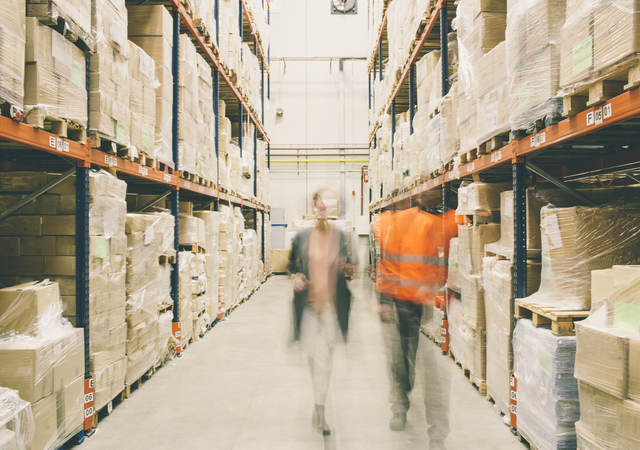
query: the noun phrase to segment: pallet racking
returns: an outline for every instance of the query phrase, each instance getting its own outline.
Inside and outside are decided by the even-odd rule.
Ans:
[[[401,209],[411,207],[414,199],[420,198],[423,204],[445,210],[455,206],[452,202],[458,186],[464,181],[477,180],[492,182],[512,182],[514,194],[513,214],[514,218],[513,290],[515,299],[526,297],[527,244],[526,225],[527,210],[526,188],[540,180],[549,183],[573,196],[578,204],[591,204],[590,200],[575,190],[570,183],[583,181],[611,187],[640,183],[640,149],[633,143],[640,130],[640,89],[631,83],[609,98],[592,107],[585,107],[555,122],[537,123],[534,128],[525,132],[512,132],[508,143],[454,168],[452,164],[447,164],[431,177],[424,177],[410,186],[398,190],[369,206],[370,216],[389,209]],[[447,0],[437,0],[427,23],[422,25],[412,45],[412,50],[384,106],[382,114],[391,112],[392,134],[395,130],[396,111],[409,110],[412,134],[414,112],[416,105],[415,64],[425,51],[441,50],[442,61],[447,61],[449,23],[455,14],[455,3]],[[388,57],[385,34],[387,3],[369,66],[369,109],[373,104],[372,80],[383,76],[382,61]],[[376,148],[376,134],[382,119],[378,118],[370,124],[369,147]],[[448,93],[450,79],[447,64],[442,64],[442,97]],[[514,433],[518,423],[513,413],[511,423]],[[439,40],[431,36],[439,23]],[[517,380],[512,379],[512,390],[517,386]],[[391,149],[393,156],[393,138]]]
[[[180,33],[187,33],[197,48],[211,66],[214,81],[213,86],[215,121],[215,150],[218,157],[219,131],[218,100],[225,100],[228,111],[238,111],[229,119],[238,121],[242,130],[242,120],[250,120],[255,126],[253,139],[254,165],[253,196],[249,198],[234,192],[218,183],[219,173],[213,174],[216,183],[199,184],[185,178],[182,173],[154,161],[150,167],[91,147],[90,140],[78,142],[0,115],[0,170],[38,170],[62,173],[57,179],[33,193],[0,214],[0,220],[6,218],[68,177],[76,175],[76,301],[77,327],[84,328],[85,364],[85,394],[92,394],[92,378],[89,361],[89,172],[90,168],[106,168],[126,181],[131,192],[158,195],[157,201],[170,196],[171,212],[175,220],[175,249],[178,250],[179,202],[193,200],[208,204],[216,211],[220,203],[237,206],[253,215],[253,226],[261,238],[261,256],[265,259],[264,229],[266,217],[270,216],[270,207],[257,200],[259,186],[256,181],[258,138],[266,143],[267,167],[270,168],[270,141],[264,126],[265,108],[265,96],[270,99],[269,48],[265,49],[252,15],[243,0],[238,0],[239,16],[239,31],[245,42],[252,42],[254,53],[259,57],[262,82],[259,111],[252,105],[228,72],[218,50],[218,38],[210,36],[196,25],[181,0],[154,0],[144,4],[164,5],[172,15],[173,25],[172,69],[174,82],[173,89],[172,149],[174,166],[178,168],[178,121],[179,39]],[[174,331],[179,330],[178,302],[179,284],[177,255],[172,261],[171,293],[174,304]],[[85,401],[85,427],[75,437],[80,442],[92,432],[94,410],[91,401]],[[267,24],[270,20],[269,1],[263,0],[261,5],[266,9]],[[220,8],[219,0],[215,0],[214,14],[218,24]],[[249,150],[251,143],[243,144],[240,132],[239,141],[240,149]],[[258,213],[261,217],[261,230],[258,230]],[[86,84],[89,80],[87,63]],[[270,275],[265,269],[265,279]],[[137,0],[130,4],[142,3]]]

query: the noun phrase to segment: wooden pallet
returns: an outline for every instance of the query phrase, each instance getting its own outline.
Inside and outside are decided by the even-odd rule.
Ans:
[[[547,107],[541,116],[533,116],[528,120],[528,124],[523,128],[517,129],[512,129],[509,134],[509,142],[527,137],[540,131],[547,127],[557,123],[564,118],[562,111],[563,107],[563,99],[560,97],[549,99],[550,105],[548,109]]]
[[[159,264],[163,265],[164,264],[175,264],[176,262],[176,257],[173,255],[160,255],[159,258]]]
[[[11,119],[19,122],[24,120],[24,110],[23,105],[19,103],[12,99],[7,98],[11,95],[4,96],[2,92],[0,92],[0,115],[7,117]]]
[[[527,436],[520,428],[516,432],[517,440],[527,446],[530,450],[539,450],[539,448],[533,444],[532,443],[532,442]]]
[[[96,42],[91,30],[85,30],[58,8],[58,5],[52,0],[45,2],[41,0],[37,3],[27,3],[26,8],[26,16],[31,17],[36,17],[40,23],[55,29],[67,39],[72,42],[82,50],[86,52],[95,52]]]
[[[123,146],[117,150],[118,156],[122,158],[139,164],[147,167],[154,168],[156,167],[156,160],[144,152],[128,146]]]
[[[186,245],[179,245],[179,250],[182,251],[186,251],[194,253],[206,253],[205,249],[195,244],[188,244]]]
[[[475,160],[478,158],[478,154],[477,149],[471,149],[471,150],[464,152],[459,153],[460,161],[461,164],[465,164]]]
[[[490,393],[488,389],[487,388],[487,392],[486,397],[487,401],[493,405],[498,412],[500,416],[506,416],[510,414],[510,413],[511,412],[502,410],[495,400],[491,393]]]
[[[463,366],[463,365],[455,356],[452,352],[449,352],[457,367],[459,367],[462,371],[464,376],[468,379],[471,384],[482,396],[486,396],[487,393],[486,380],[478,378],[476,378],[471,370]]]
[[[175,172],[174,168],[173,163],[169,163],[158,160],[157,162],[157,166],[156,168],[161,171],[169,174],[173,174]]]
[[[64,138],[85,144],[87,135],[86,125],[79,122],[77,120],[46,115],[43,109],[35,107],[26,114],[25,121],[28,124]]]
[[[113,408],[117,407],[124,399],[124,390],[119,393],[115,395],[113,399],[108,402],[101,409],[94,411],[92,425],[93,428],[97,428],[99,422],[112,413]]]
[[[91,147],[113,155],[118,155],[126,149],[127,145],[118,142],[112,138],[107,136],[102,133],[95,130],[90,130],[89,135],[90,143]]]
[[[198,178],[196,174],[191,173],[187,171],[180,171],[180,177],[191,182],[196,183],[197,183],[197,178]]]
[[[575,333],[574,323],[589,317],[590,310],[569,310],[538,305],[517,302],[515,306],[515,317],[519,319],[530,319],[535,327],[550,328],[553,334],[559,336],[573,336]]]
[[[640,86],[640,64],[636,55],[632,55],[631,57],[619,63],[613,68],[604,69],[610,73],[594,75],[595,80],[584,84],[563,97],[563,114],[566,116],[572,116],[588,108],[599,105],[616,96],[626,91]]]
[[[162,305],[158,305],[158,313],[161,314],[168,312],[173,310],[173,305],[169,304],[160,304]]]
[[[145,371],[138,379],[129,384],[125,384],[125,387],[122,394],[124,399],[128,399],[131,395],[132,391],[139,389],[142,385],[143,382],[149,379],[154,375],[155,375],[156,371],[155,363],[153,363],[150,368]]]
[[[498,134],[485,141],[477,147],[477,155],[489,154],[494,151],[499,149],[509,142],[510,131],[506,131]]]

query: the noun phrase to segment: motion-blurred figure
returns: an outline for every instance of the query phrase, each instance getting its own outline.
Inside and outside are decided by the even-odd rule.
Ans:
[[[294,292],[294,340],[300,340],[308,358],[312,380],[315,402],[312,418],[313,427],[324,435],[329,435],[331,431],[325,416],[325,406],[332,365],[334,349],[340,334],[346,339],[348,328],[351,299],[351,294],[348,288],[346,278],[353,276],[353,266],[347,250],[345,235],[329,223],[328,217],[337,210],[337,196],[331,190],[323,189],[313,195],[313,207],[316,223],[313,228],[299,232],[293,240],[289,263],[289,272],[293,274]]]
[[[389,428],[398,431],[405,429],[408,410],[410,406],[409,395],[414,385],[416,358],[419,343],[420,327],[424,309],[434,307],[443,298],[447,272],[448,241],[458,233],[453,210],[442,215],[429,214],[416,207],[398,212],[388,211],[376,216],[373,225],[373,232],[380,248],[380,257],[376,273],[376,287],[380,301],[380,315],[383,325],[391,377],[391,401],[392,415]],[[422,359],[424,366],[424,397],[431,449],[445,448],[444,442],[449,432],[449,396],[450,380],[445,366],[437,364],[435,347],[423,345]]]

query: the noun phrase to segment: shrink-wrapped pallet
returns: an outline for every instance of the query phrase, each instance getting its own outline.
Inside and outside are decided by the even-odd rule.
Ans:
[[[218,315],[218,270],[219,260],[218,256],[219,240],[219,219],[220,213],[216,211],[195,211],[194,214],[199,219],[203,220],[205,233],[205,247],[207,251],[205,258],[206,276],[206,284],[207,286],[206,293],[208,300],[208,311],[212,320]]]
[[[509,3],[506,33],[506,60],[510,102],[510,122],[512,130],[527,128],[538,119],[558,117],[560,110],[560,103],[557,96],[559,85],[560,59],[560,31],[565,18],[565,0],[558,1],[546,0],[526,0]]]
[[[131,134],[130,138],[131,152],[135,155],[141,152],[155,159],[155,131],[156,109],[156,97],[157,81],[155,75],[155,62],[146,52],[129,40],[129,77],[131,122],[130,126]]]
[[[24,84],[24,103],[26,115],[25,120],[29,123],[43,127],[48,117],[67,120],[79,126],[85,126],[87,121],[87,103],[85,77],[85,57],[82,51],[56,31],[42,24],[36,18],[27,18],[25,22],[26,26],[26,38]]]
[[[198,80],[198,114],[200,119],[197,123],[200,130],[198,134],[199,142],[196,148],[196,162],[197,174],[207,180],[217,181],[217,171],[214,138],[214,133],[215,117],[213,105],[213,87],[212,70],[209,64],[199,53],[197,56]]]
[[[0,60],[4,61],[0,68],[0,98],[22,109],[24,105],[25,49],[26,40],[25,23],[25,0],[7,0],[0,5],[0,22],[3,32],[3,38],[0,42]]]
[[[487,390],[502,413],[508,412],[510,391],[510,377],[513,361],[512,337],[513,331],[513,298],[512,265],[511,261],[498,259],[498,257],[484,257],[483,262],[483,271],[482,278],[484,293],[487,339],[487,372],[486,376]],[[539,284],[539,265],[527,264],[527,292],[535,292]]]
[[[2,387],[0,390],[0,403],[3,407],[0,417],[0,446],[9,449],[25,449],[30,447],[34,438],[35,427],[32,407],[30,403],[20,398],[18,392],[14,390]]]
[[[448,270],[447,287],[454,289],[459,290],[460,286],[459,266],[458,237],[450,239],[449,247],[448,264],[447,268]]]
[[[26,7],[27,15],[31,17],[45,18],[54,20],[61,18],[66,22],[65,26],[73,32],[79,32],[85,35],[91,35],[92,31],[91,26],[92,25],[91,6],[92,0],[26,0]]]
[[[471,182],[473,183],[466,183],[460,186],[458,194],[458,206],[456,213],[462,215],[471,215],[496,211],[500,209],[500,193],[508,187],[505,184],[497,183]]]
[[[178,169],[193,174],[197,174],[197,160],[198,146],[200,142],[200,117],[198,116],[199,106],[198,96],[199,92],[199,77],[197,63],[197,53],[194,45],[187,34],[180,34],[179,62],[180,66],[179,75],[179,106],[178,110],[179,124],[178,130],[179,160]]]
[[[25,426],[24,430],[13,428],[13,441],[31,440],[29,448],[49,448],[62,442],[81,428],[84,416],[84,330],[74,328],[63,316],[58,283],[45,281],[26,283],[0,290],[0,360],[0,384],[17,391],[21,398],[31,403],[33,412],[33,424],[29,423],[28,412],[18,412],[21,416],[16,424]],[[22,325],[29,324],[17,330],[13,329],[17,316]],[[14,417],[0,417],[0,425]],[[5,408],[5,414],[11,414]]]
[[[120,144],[128,146],[130,141],[130,99],[128,61],[129,55],[129,47],[127,39],[127,11],[124,0],[92,0],[92,26],[96,39],[96,52],[91,54],[89,71],[90,83],[89,95],[90,99],[90,131]]]
[[[203,220],[197,217],[185,214],[180,214],[179,241],[179,245],[192,246],[197,246],[209,250],[204,247],[206,244],[205,224]]]
[[[492,224],[468,225],[458,225],[458,273],[462,276],[481,273],[482,269],[482,259],[484,256],[484,250],[485,244],[496,241],[498,239],[500,231],[500,224]]]
[[[172,60],[172,40],[173,32],[171,15],[164,6],[139,6],[129,5],[128,10],[128,27],[129,39],[144,50],[155,62],[156,78],[158,83],[156,89],[156,109],[154,142],[156,158],[161,162],[173,167],[173,161],[171,148],[173,91]]]
[[[616,264],[634,264],[638,259],[638,249],[640,245],[640,235],[637,228],[640,223],[640,215],[637,210],[614,207],[585,207],[555,208],[551,206],[542,207],[540,220],[541,228],[542,264],[541,284],[539,291],[521,302],[565,309],[587,310],[591,307],[590,284],[591,270],[606,268]]]
[[[576,435],[574,425],[580,416],[577,382],[573,375],[575,358],[576,338],[569,336],[556,336],[548,329],[534,327],[530,320],[520,318],[515,328],[513,339],[514,361],[514,372],[518,382],[517,388],[518,398],[518,427],[530,443],[538,448],[571,448],[576,446]]]
[[[193,322],[192,299],[192,270],[191,270],[194,253],[185,251],[179,252],[179,283],[180,287],[179,298],[179,319],[181,331],[181,342],[188,343],[193,337]]]

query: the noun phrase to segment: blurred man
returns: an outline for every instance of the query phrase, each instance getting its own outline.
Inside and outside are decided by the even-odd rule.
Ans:
[[[388,211],[375,217],[373,231],[380,248],[380,256],[376,276],[376,286],[380,300],[380,315],[384,328],[391,378],[391,400],[392,416],[389,427],[395,431],[404,430],[406,423],[407,412],[410,406],[409,396],[414,385],[416,360],[423,309],[435,306],[438,298],[442,298],[447,271],[448,242],[457,232],[453,212],[437,215],[427,213],[416,207],[398,212]],[[426,348],[421,356],[424,363],[425,393],[425,404],[431,450],[445,448],[444,443],[449,431],[449,411],[448,402],[450,381],[445,367],[437,364],[434,348]]]
[[[340,334],[346,339],[348,328],[351,300],[351,295],[345,278],[353,276],[353,268],[347,248],[345,234],[330,224],[328,217],[337,215],[337,196],[331,190],[323,189],[313,195],[313,207],[316,223],[313,228],[299,232],[293,239],[288,271],[293,274],[294,290],[294,340],[300,340],[308,358],[312,380],[315,402],[312,415],[312,426],[326,436],[332,433],[325,416],[325,406],[331,373],[334,349]]]

